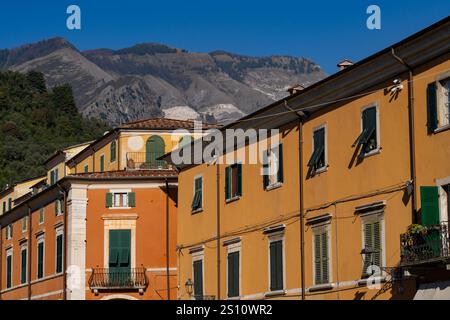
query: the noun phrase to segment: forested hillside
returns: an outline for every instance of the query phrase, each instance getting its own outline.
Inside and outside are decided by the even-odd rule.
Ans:
[[[72,92],[72,88],[68,85],[62,85],[48,89],[42,73],[33,71],[23,74],[16,72],[0,72],[0,190],[6,185],[30,177],[46,173],[42,163],[58,149],[97,138],[103,134],[109,128],[106,124],[97,120],[83,118],[78,112]]]

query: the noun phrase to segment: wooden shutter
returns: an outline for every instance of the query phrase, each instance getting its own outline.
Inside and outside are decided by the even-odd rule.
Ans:
[[[265,150],[267,151],[263,151],[263,188],[266,189],[269,184],[269,150]]]
[[[194,295],[195,295],[197,299],[202,298],[203,294],[203,264],[202,260],[198,260],[193,262],[194,280]]]
[[[270,288],[272,291],[277,290],[283,290],[283,273],[282,250],[282,241],[280,240],[276,241],[270,243],[270,250],[271,282]]]
[[[42,278],[43,277],[43,273],[44,261],[43,262],[44,256],[44,243],[42,242],[38,244],[38,278]]]
[[[22,251],[21,249],[21,284],[23,284],[26,282],[27,276],[27,249],[23,249]]]
[[[278,160],[278,166],[277,181],[282,183],[283,181],[283,145],[281,144],[279,144],[277,150],[278,148],[278,154],[277,152]]]
[[[236,180],[237,178],[236,185],[236,195],[238,196],[242,196],[242,165],[243,164],[239,163],[235,166],[237,166],[236,171],[237,169]]]
[[[374,251],[373,256],[372,263],[377,266],[381,268],[382,260],[382,251],[381,230],[381,225],[379,221],[372,223],[373,235],[373,237],[372,242]]]
[[[116,160],[116,142],[114,141],[112,141],[110,147],[110,162],[112,162]]]
[[[136,197],[135,192],[132,192],[128,193],[128,206],[131,207],[135,207],[136,205]]]
[[[104,156],[102,156],[104,155],[100,156],[100,171],[103,172],[104,170]]]
[[[321,248],[321,238],[320,234],[315,234],[314,237],[314,248],[315,278],[315,285],[322,284],[322,273]]]
[[[62,235],[58,235],[57,238],[56,257],[56,273],[58,273],[62,272],[63,253],[63,237]]]
[[[108,208],[112,207],[113,200],[113,196],[112,193],[106,193],[106,202],[105,206]]]
[[[367,250],[371,250],[373,249],[373,245],[372,241],[373,237],[372,228],[372,224],[368,223],[367,222],[364,226],[364,237],[365,249]],[[367,277],[368,275],[367,270],[368,268],[371,264],[371,255],[369,254],[365,254],[364,259],[363,272],[362,270],[363,277]]]
[[[429,226],[436,225],[440,223],[439,204],[439,194],[437,186],[420,186],[421,202],[421,210],[422,224],[425,226]]]
[[[321,234],[322,242],[321,240],[322,252],[321,260],[322,268],[322,283],[328,283],[329,281],[329,270],[328,249],[328,234],[329,233],[325,232]]]
[[[225,168],[225,196],[227,200],[231,198],[231,180],[230,182],[231,176],[231,166],[229,166]]]
[[[427,122],[428,132],[429,134],[433,133],[435,129],[437,129],[438,125],[437,106],[437,91],[436,82],[433,82],[427,85]]]
[[[9,255],[7,257],[6,270],[7,268],[7,288],[10,288],[12,285],[12,257],[13,256]]]
[[[239,252],[235,252],[228,254],[228,297],[235,297],[239,296]]]

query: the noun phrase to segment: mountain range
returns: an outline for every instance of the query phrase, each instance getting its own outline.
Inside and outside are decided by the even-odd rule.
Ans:
[[[200,119],[211,122],[217,121],[222,123],[234,120],[287,95],[286,88],[296,84],[307,86],[327,76],[319,66],[307,58],[277,55],[264,57],[247,56],[221,51],[215,51],[207,53],[197,53],[156,43],[145,43],[118,50],[100,49],[81,51],[63,38],[58,37],[10,49],[0,49],[0,68],[23,72],[34,70],[44,73],[48,86],[55,86],[67,83],[72,86],[78,109],[85,117],[102,119],[113,125],[149,117],[162,117],[182,119]]]

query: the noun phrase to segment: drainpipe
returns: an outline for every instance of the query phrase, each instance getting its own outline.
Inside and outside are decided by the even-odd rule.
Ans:
[[[216,182],[217,196],[216,194],[217,202],[217,245],[217,295],[217,299],[220,300],[220,287],[221,281],[220,272],[221,270],[220,265],[221,261],[220,256],[220,167],[218,161],[216,164]]]
[[[165,179],[166,193],[166,271],[167,291],[167,299],[170,300],[170,280],[169,275],[170,277],[170,272],[169,267],[170,269],[169,258],[169,253],[170,255],[169,246],[169,187],[167,178]]]
[[[300,249],[301,281],[301,299],[304,300],[306,299],[305,272],[305,262],[304,251],[305,247],[304,236],[304,211],[303,198],[304,194],[303,189],[304,189],[303,182],[303,160],[302,156],[303,152],[303,118],[306,116],[304,112],[300,111],[296,111],[289,106],[285,99],[284,104],[285,108],[293,112],[295,112],[298,117],[299,121],[299,178],[299,193],[300,225]]]
[[[67,300],[67,254],[68,250],[67,233],[67,193],[65,189],[58,183],[57,184],[59,190],[63,192],[63,201],[64,205],[63,214],[63,240],[64,244],[63,249],[63,300]]]
[[[27,205],[28,211],[28,234],[27,249],[28,257],[27,268],[28,274],[27,278],[28,282],[28,300],[31,300],[32,289],[31,288],[31,281],[32,273],[31,269],[32,257],[32,217],[30,205],[29,204]]]
[[[416,170],[415,147],[415,138],[414,115],[414,111],[413,72],[413,68],[408,64],[400,57],[395,53],[395,49],[391,47],[391,53],[394,58],[408,69],[408,105],[409,127],[409,134],[410,156],[410,164],[411,162],[410,170],[411,170],[410,174],[412,182],[413,190],[411,195],[412,199],[412,224],[417,223],[417,202],[416,191],[417,187],[416,178]]]

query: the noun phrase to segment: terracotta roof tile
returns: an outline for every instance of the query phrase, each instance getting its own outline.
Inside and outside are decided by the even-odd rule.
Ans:
[[[187,129],[194,129],[194,121],[188,120],[182,120],[162,118],[151,118],[149,119],[145,119],[126,123],[118,127],[120,128],[129,129],[152,129],[156,130],[157,129],[164,130]],[[205,129],[214,128],[218,128],[218,125],[202,123],[202,127]]]
[[[83,178],[90,179],[104,179],[127,178],[145,178],[174,177],[178,175],[177,171],[173,169],[153,169],[155,170],[149,169],[151,170],[130,170],[110,171],[102,172],[71,174],[69,177]]]

